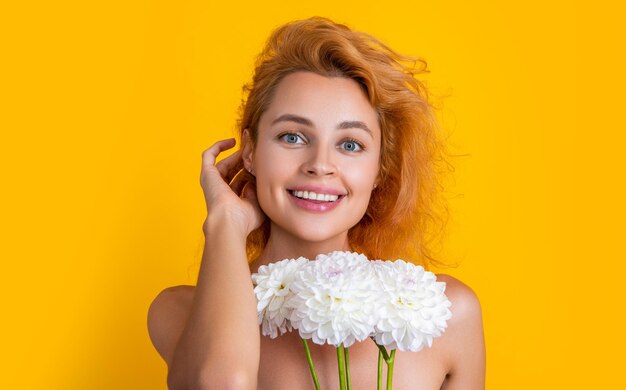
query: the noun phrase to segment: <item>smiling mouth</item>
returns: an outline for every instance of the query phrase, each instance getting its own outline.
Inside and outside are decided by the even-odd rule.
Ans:
[[[340,199],[346,195],[337,195],[329,194],[317,193],[310,191],[301,191],[287,190],[291,195],[297,198],[307,200],[319,202],[335,202]]]

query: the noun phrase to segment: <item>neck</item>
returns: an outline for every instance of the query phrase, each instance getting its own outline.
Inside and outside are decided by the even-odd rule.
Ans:
[[[264,265],[284,259],[292,259],[300,257],[305,257],[309,259],[313,259],[319,254],[328,253],[334,251],[352,251],[349,244],[347,231],[339,235],[323,241],[308,241],[294,236],[272,225],[270,235],[268,242],[259,258],[251,265],[251,271],[256,272],[259,266]]]

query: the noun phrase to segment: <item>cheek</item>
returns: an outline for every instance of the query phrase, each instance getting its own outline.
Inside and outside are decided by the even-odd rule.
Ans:
[[[350,181],[354,186],[359,188],[361,191],[366,190],[372,190],[378,176],[379,168],[377,160],[376,162],[365,163],[357,170],[351,170],[349,173]]]
[[[290,165],[278,159],[270,154],[259,155],[255,162],[255,170],[257,190],[257,198],[262,209],[279,206],[285,196],[283,196],[284,187],[288,181],[290,174],[289,169]]]
[[[257,197],[260,204],[262,208],[270,196],[271,182],[268,180],[273,177],[273,176],[267,172],[262,169],[258,169],[256,172],[256,183]]]

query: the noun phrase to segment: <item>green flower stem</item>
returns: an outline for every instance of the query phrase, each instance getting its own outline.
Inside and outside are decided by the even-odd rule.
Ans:
[[[349,348],[344,348],[345,367],[346,377],[346,388],[347,390],[351,390],[350,367],[349,369]]]
[[[313,363],[310,351],[307,340],[306,339],[302,339],[302,340],[305,350],[311,374],[314,382],[315,388],[316,390],[320,390],[319,380],[318,379]]]
[[[391,351],[391,354],[389,359],[387,362],[388,367],[387,374],[387,381],[386,390],[392,390],[393,369],[394,368],[395,354],[396,350],[395,349]]]
[[[395,359],[395,355],[396,349],[392,350],[389,355],[387,351],[384,346],[380,345],[376,343],[379,350],[378,371],[378,390],[381,390],[382,384],[382,360],[384,360],[387,365],[387,379],[386,390],[392,390],[393,368]]]
[[[382,390],[382,380],[383,368],[382,364],[383,362],[383,358],[382,351],[379,350],[378,359],[378,363],[377,390]]]
[[[346,390],[345,364],[345,359],[344,348],[343,344],[340,344],[337,348],[337,356],[339,373],[339,377],[340,389],[342,390]]]
[[[383,358],[388,365],[389,360],[389,356],[384,346],[380,345],[376,343],[377,347],[378,347],[381,354],[382,354]]]

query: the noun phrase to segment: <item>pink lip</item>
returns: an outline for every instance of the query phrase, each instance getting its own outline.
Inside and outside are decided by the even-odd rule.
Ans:
[[[310,212],[317,213],[322,213],[330,211],[335,209],[344,198],[344,196],[336,191],[332,192],[322,192],[325,191],[329,191],[328,189],[324,190],[318,189],[319,193],[322,193],[335,195],[339,195],[339,197],[336,201],[332,202],[328,202],[298,198],[291,193],[291,191],[310,191],[317,192],[311,188],[313,187],[305,187],[308,189],[296,189],[288,191],[289,197],[293,202],[296,206]]]

